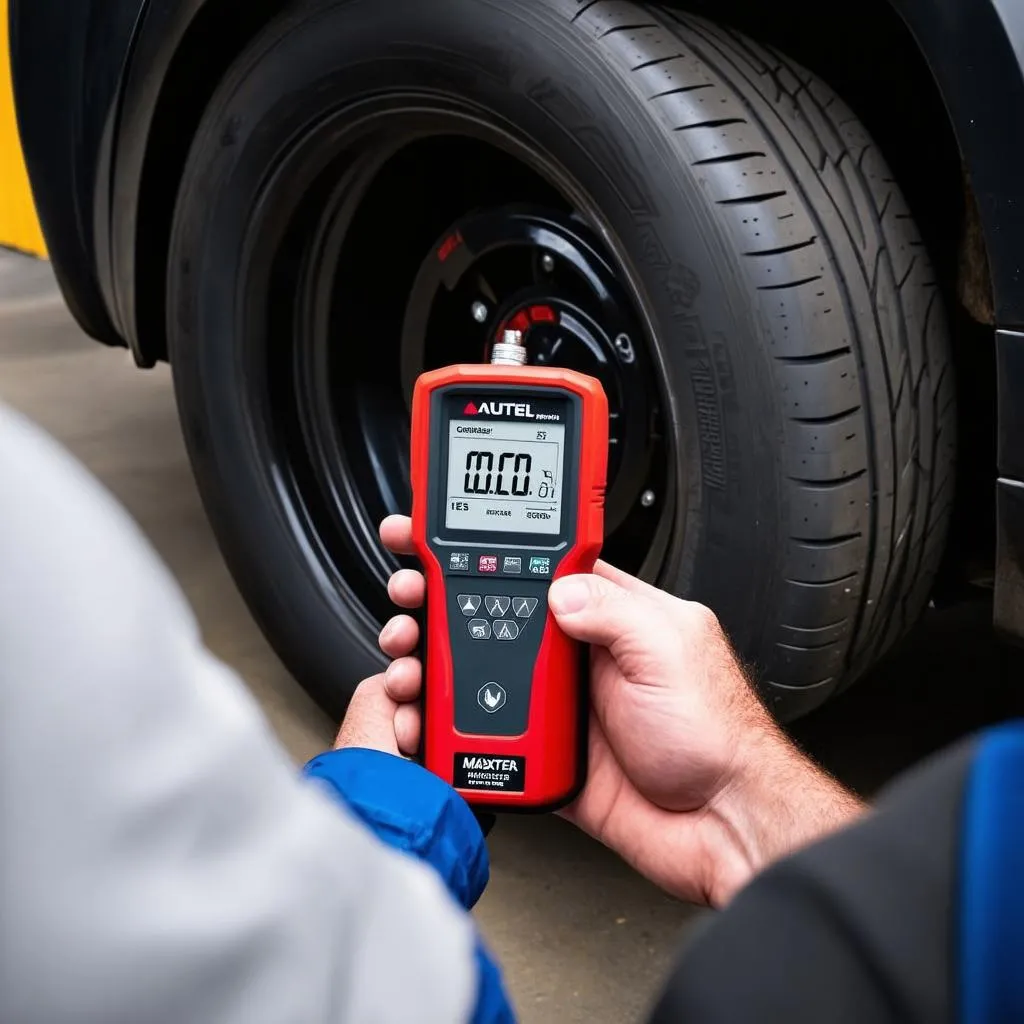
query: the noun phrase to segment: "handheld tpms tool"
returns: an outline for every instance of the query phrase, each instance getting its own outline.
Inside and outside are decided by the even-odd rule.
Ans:
[[[423,754],[426,767],[452,784],[473,806],[504,810],[548,810],[569,801],[579,790],[586,773],[586,678],[578,645],[563,634],[548,611],[546,594],[553,579],[592,569],[602,544],[608,441],[608,401],[598,380],[570,370],[528,366],[518,332],[510,331],[495,345],[491,365],[456,365],[422,375],[416,385],[413,404],[412,463],[414,544],[427,578]]]

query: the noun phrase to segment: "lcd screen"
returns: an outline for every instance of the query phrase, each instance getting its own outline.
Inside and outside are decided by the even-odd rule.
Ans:
[[[561,524],[565,426],[558,424],[537,425],[502,421],[487,423],[452,419],[449,430],[448,473],[446,496],[446,528],[490,532],[559,534]]]

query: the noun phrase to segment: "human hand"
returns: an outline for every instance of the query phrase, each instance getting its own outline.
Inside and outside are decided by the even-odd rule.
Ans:
[[[859,810],[859,804],[795,750],[760,704],[713,614],[702,606],[677,599],[599,562],[594,574],[555,581],[549,593],[549,607],[565,633],[591,645],[591,712],[588,777],[584,790],[564,816],[620,854],[649,879],[682,898],[719,905],[769,861],[839,825]],[[380,694],[390,702],[393,726],[380,728],[383,739],[410,756],[418,748],[420,724],[416,705],[422,682],[421,664],[410,656],[420,636],[413,618],[401,614],[384,626],[380,648],[394,660],[384,675],[368,682],[367,701],[353,704],[345,723],[358,733],[362,717],[377,723],[389,714]],[[397,605],[409,609],[422,605],[426,588],[421,574],[403,569],[392,577],[388,592]],[[380,527],[384,544],[397,553],[411,552],[411,525],[406,517],[390,517]]]
[[[763,707],[714,614],[704,606],[678,599],[599,561],[593,574],[556,581],[549,593],[549,605],[560,627],[571,637],[591,645],[591,709],[588,780],[578,800],[563,814],[610,847],[656,884],[678,897],[719,907],[766,864],[839,827],[862,810],[860,803],[795,748]]]

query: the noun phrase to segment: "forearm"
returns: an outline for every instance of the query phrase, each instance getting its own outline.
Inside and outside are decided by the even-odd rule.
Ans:
[[[863,802],[804,755],[774,724],[767,724],[749,737],[734,775],[708,807],[712,822],[709,858],[712,865],[708,886],[709,902],[718,908],[726,904],[750,879],[777,860],[844,827],[867,810]]]

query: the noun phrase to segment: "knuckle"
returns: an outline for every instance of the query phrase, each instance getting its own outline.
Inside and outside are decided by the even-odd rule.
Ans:
[[[681,601],[680,613],[684,623],[687,627],[705,635],[718,637],[722,636],[722,628],[719,620],[714,611],[707,606],[698,602],[688,601]]]
[[[367,678],[361,681],[357,686],[353,694],[352,701],[363,701],[371,699],[384,689],[384,677],[381,673]]]

